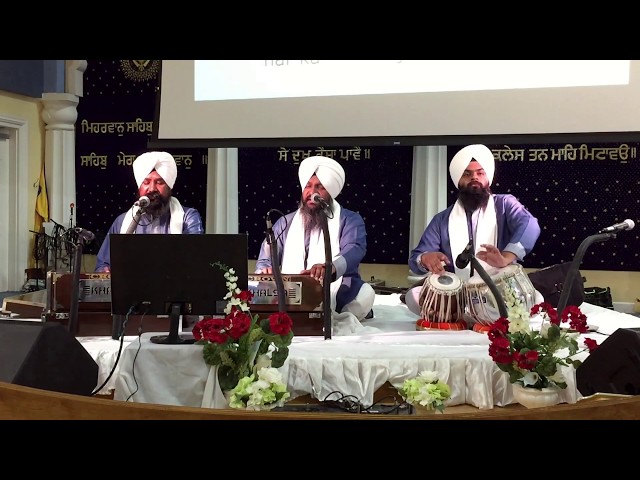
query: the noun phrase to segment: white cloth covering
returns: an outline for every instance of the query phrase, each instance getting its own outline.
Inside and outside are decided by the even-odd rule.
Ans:
[[[489,199],[486,209],[479,209],[474,215],[478,215],[477,222],[477,229],[474,235],[474,255],[486,249],[480,246],[484,244],[496,245],[497,241],[497,223],[495,207],[495,202],[493,194]],[[452,256],[455,260],[469,243],[469,231],[468,222],[465,210],[460,201],[461,200],[457,200],[453,207],[449,219],[448,227],[450,234],[450,240]],[[471,263],[461,270],[454,263],[456,275],[463,281],[467,281],[470,276]],[[477,258],[478,262],[486,270],[492,269],[491,265]]]
[[[361,329],[354,325],[354,333],[325,339],[321,337],[294,337],[287,362],[281,369],[292,398],[308,394],[322,400],[333,391],[357,397],[363,405],[372,405],[375,391],[387,382],[398,388],[404,380],[426,369],[434,370],[452,387],[452,396],[447,402],[448,406],[468,404],[485,410],[514,402],[511,386],[505,373],[499,370],[488,354],[487,335],[470,331],[416,331],[416,317],[399,301],[399,294],[377,295],[374,310],[375,317],[364,322]],[[123,353],[115,390],[115,399],[125,400],[132,394],[131,401],[176,405],[219,407],[220,396],[212,394],[216,386],[210,383],[215,377],[202,359],[202,347],[197,345],[158,345],[150,342],[149,337],[156,334],[144,333],[141,346],[135,339]],[[640,318],[582,303],[581,309],[588,317],[589,324],[609,324],[609,332],[616,324],[623,328],[640,327]],[[563,402],[574,403],[580,398],[575,382],[575,373],[572,367],[564,367],[563,371],[568,381],[568,388],[562,392]],[[589,333],[580,337],[579,345],[583,346],[582,338],[594,338],[601,344],[607,337],[599,333]],[[584,351],[578,358],[587,358]]]

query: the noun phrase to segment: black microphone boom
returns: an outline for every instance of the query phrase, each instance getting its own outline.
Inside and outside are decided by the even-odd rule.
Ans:
[[[624,221],[602,229],[599,233],[607,233],[633,229],[635,226],[635,222],[629,218]]]

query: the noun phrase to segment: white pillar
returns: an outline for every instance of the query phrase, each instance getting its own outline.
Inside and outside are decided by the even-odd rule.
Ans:
[[[77,119],[77,107],[80,99],[75,95],[67,93],[44,93],[42,97],[43,107],[42,117],[45,124],[45,165],[50,219],[68,228],[70,217],[70,205],[76,203],[75,166],[75,123]]]
[[[208,148],[207,188],[206,213],[206,233],[238,233],[239,216],[238,211],[239,207],[238,198],[238,148]]]

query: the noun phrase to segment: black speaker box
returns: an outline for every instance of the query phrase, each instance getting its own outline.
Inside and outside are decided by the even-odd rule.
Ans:
[[[611,393],[631,395],[640,394],[640,331],[636,329],[630,329],[620,328],[615,331],[593,351],[576,371],[576,380],[578,389],[582,395],[587,396],[597,393]]]
[[[54,322],[0,320],[0,381],[41,389],[81,395],[90,395],[97,386],[98,374],[98,365],[76,338],[61,324]]]

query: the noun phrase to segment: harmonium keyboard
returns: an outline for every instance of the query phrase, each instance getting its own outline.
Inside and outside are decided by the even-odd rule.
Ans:
[[[5,298],[2,311],[9,312],[22,318],[39,318],[68,325],[73,293],[73,274],[68,272],[63,273],[50,271],[47,275],[47,289]],[[116,325],[111,312],[111,278],[109,273],[80,273],[79,278],[78,307],[78,315],[75,336],[97,336],[110,335],[114,338],[118,338]],[[282,275],[286,301],[286,310],[293,320],[293,331],[295,335],[323,335],[323,292],[319,282],[307,275]],[[255,294],[249,308],[262,319],[278,311],[278,298],[275,280],[272,275],[248,275],[248,288]],[[125,335],[136,335],[140,332],[165,332],[169,330],[169,315],[130,315],[125,328]]]
[[[324,336],[323,289],[319,282],[308,275],[288,275],[282,274],[284,288],[285,306],[286,311],[293,320],[293,335],[316,336]],[[273,275],[252,274],[248,275],[248,289],[254,294],[250,304],[251,312],[258,314],[260,318],[264,318],[277,311],[279,306],[277,286]]]

